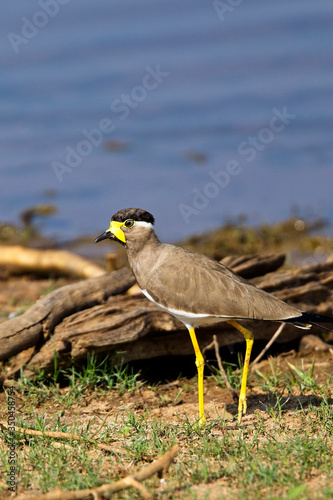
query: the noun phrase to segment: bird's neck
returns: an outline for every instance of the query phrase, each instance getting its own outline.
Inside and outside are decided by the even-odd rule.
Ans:
[[[163,244],[159,240],[154,231],[151,231],[143,240],[127,241],[126,247],[129,264],[140,287],[144,287],[144,283],[155,261],[157,260],[160,253],[159,251]]]
[[[159,248],[162,244],[156,235],[154,231],[150,231],[143,239],[127,240],[126,244],[126,248],[127,252],[128,262],[134,273],[136,276],[136,269],[139,265],[140,268],[145,263],[145,267],[153,263],[155,254],[158,253]]]

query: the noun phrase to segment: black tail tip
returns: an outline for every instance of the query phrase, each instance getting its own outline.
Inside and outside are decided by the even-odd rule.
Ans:
[[[319,323],[333,323],[333,317],[331,317],[323,315],[313,313],[303,312],[301,317],[297,318],[297,321],[304,322],[312,324]]]

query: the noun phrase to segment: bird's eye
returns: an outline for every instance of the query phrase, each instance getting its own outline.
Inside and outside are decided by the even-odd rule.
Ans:
[[[125,227],[129,228],[133,227],[133,226],[135,223],[135,221],[131,219],[129,219],[124,222]]]

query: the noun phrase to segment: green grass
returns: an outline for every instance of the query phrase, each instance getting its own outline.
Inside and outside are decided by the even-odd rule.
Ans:
[[[98,360],[96,356],[93,354],[88,356],[86,364],[80,369],[72,367],[68,369],[62,369],[58,367],[58,362],[56,354],[54,357],[54,370],[49,374],[44,371],[39,372],[33,380],[24,376],[21,369],[21,374],[18,380],[18,387],[19,391],[23,391],[33,403],[40,403],[50,397],[50,395],[56,399],[58,403],[70,408],[73,404],[79,402],[87,390],[97,388],[102,392],[104,391],[115,390],[122,394],[126,391],[133,391],[143,383],[139,381],[140,373],[136,373],[126,365],[120,363],[116,363],[111,358],[107,357],[102,360]],[[60,385],[69,387],[66,392],[60,390]]]
[[[230,384],[235,389],[240,389],[241,385],[242,373],[241,369],[237,369],[242,366],[240,355],[238,361],[238,366],[232,363],[222,362],[222,364]],[[211,367],[214,371],[212,375],[217,384],[222,387],[226,386],[225,382],[221,374],[219,369],[215,367]]]
[[[209,484],[222,477],[232,485],[232,490],[237,491],[240,498],[271,498],[267,496],[261,496],[261,491],[279,491],[282,498],[295,498],[286,495],[303,485],[302,498],[316,498],[306,494],[306,483],[314,475],[324,475],[332,478],[332,461],[331,436],[328,430],[314,435],[310,434],[307,429],[302,430],[292,437],[279,426],[271,429],[267,439],[263,440],[264,426],[259,434],[243,430],[217,432],[219,424],[199,433],[187,422],[177,425],[167,425],[155,420],[148,422],[146,416],[139,418],[129,412],[115,425],[105,425],[98,437],[100,441],[114,440],[124,446],[123,455],[117,457],[118,467],[124,470],[131,464],[143,466],[177,442],[182,446],[181,453],[171,471],[170,485],[185,493],[190,485]],[[23,463],[19,471],[19,486],[24,489],[34,488],[44,492],[56,487],[64,489],[76,489],[94,487],[106,481],[119,479],[119,473],[114,472],[114,457],[97,453],[84,444],[74,440],[70,443],[73,449],[55,448],[50,438],[29,438],[28,455],[29,467],[23,466],[27,459],[19,452],[19,463]],[[45,422],[36,418],[36,429],[44,428]],[[101,471],[103,464],[105,470],[111,473],[105,476]],[[57,425],[52,425],[53,430],[59,430]],[[87,437],[92,430],[87,430]]]
[[[259,371],[252,376],[252,381],[257,380],[271,395],[272,402],[266,406],[266,411],[257,411],[239,427],[234,421],[217,420],[208,422],[206,427],[200,428],[194,419],[180,418],[170,423],[165,419],[151,417],[151,406],[136,411],[126,406],[126,398],[139,397],[142,386],[139,376],[124,366],[115,367],[107,360],[99,361],[94,356],[88,362],[85,371],[72,370],[65,372],[56,369],[53,377],[42,374],[33,381],[21,377],[16,399],[21,401],[17,417],[17,425],[43,431],[58,431],[82,434],[82,440],[17,435],[18,471],[19,492],[34,490],[44,493],[57,487],[65,490],[88,488],[115,481],[133,471],[143,467],[177,443],[179,447],[179,453],[167,476],[165,498],[209,498],[210,488],[218,481],[225,493],[220,498],[282,500],[333,499],[333,410],[329,375],[326,383],[319,384],[315,377],[315,363],[308,368],[291,366],[289,372],[280,373],[271,365],[271,372],[265,375]],[[101,416],[97,411],[87,418],[83,418],[87,411],[86,400],[98,401],[98,397],[107,397],[112,402],[113,398],[125,398],[123,406],[116,411]],[[317,401],[289,409],[296,391],[310,393],[317,397]],[[150,478],[144,483],[154,494],[159,487],[159,478]],[[108,453],[97,448],[96,442],[114,446],[114,453]],[[132,489],[115,498],[139,498],[139,494]],[[5,446],[0,446],[0,461],[8,468]],[[169,404],[176,405],[183,390],[177,388]],[[4,483],[0,481],[0,494],[6,490]],[[1,437],[9,438],[5,430]]]

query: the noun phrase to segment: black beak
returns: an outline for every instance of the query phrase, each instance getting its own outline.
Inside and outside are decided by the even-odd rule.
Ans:
[[[113,234],[109,231],[108,230],[106,231],[100,235],[95,239],[95,243],[97,243],[103,240],[108,239],[112,239],[114,238]]]

